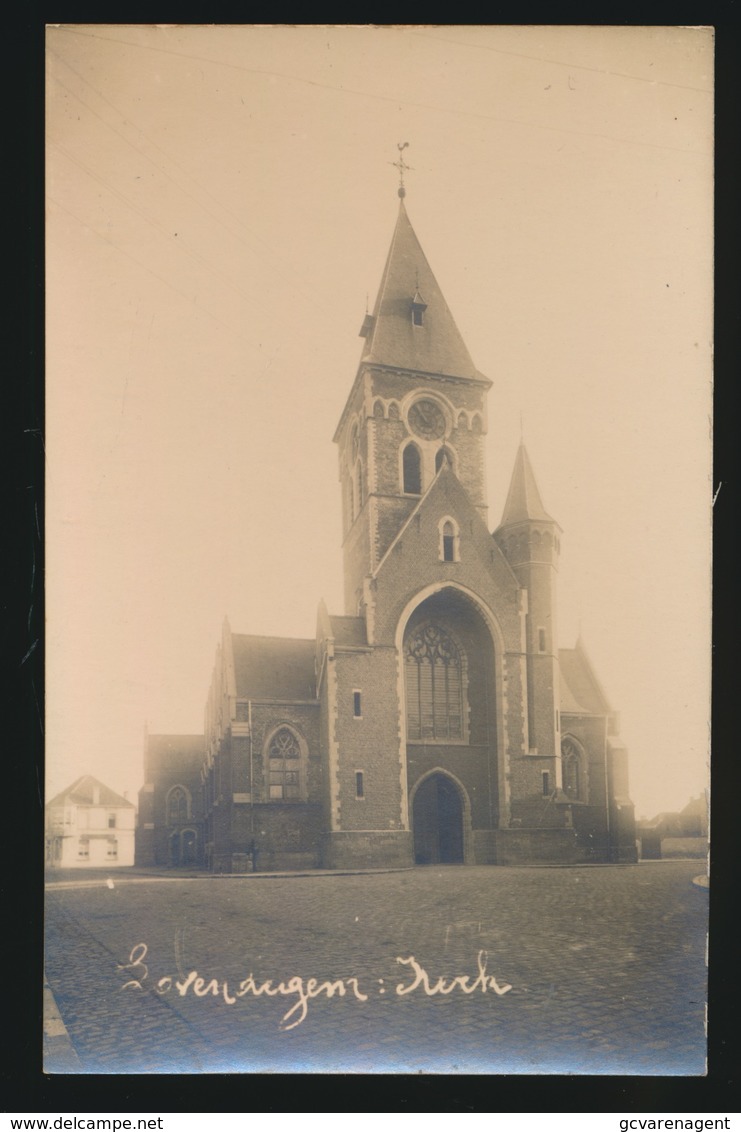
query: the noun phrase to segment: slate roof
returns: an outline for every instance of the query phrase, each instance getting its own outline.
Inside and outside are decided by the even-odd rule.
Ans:
[[[472,379],[489,380],[477,371],[412,227],[402,199],[397,222],[372,316],[364,321],[362,334],[367,338],[362,361],[429,373],[438,373]],[[415,299],[425,305],[423,324],[415,327],[412,320],[412,304]]]
[[[331,631],[336,645],[356,647],[367,647],[366,625],[364,618],[360,617],[339,615],[341,616],[330,616]]]
[[[134,804],[115,792],[91,775],[83,775],[74,782],[65,790],[60,793],[47,803],[47,808],[70,803],[77,805],[98,805],[108,808],[134,808]],[[94,790],[97,786],[99,793],[99,800],[94,803]]]
[[[521,441],[516,457],[511,481],[500,526],[530,520],[555,522],[544,508],[530,460],[523,442]]]
[[[561,681],[560,690],[561,712],[568,713],[604,715],[610,713],[611,709],[603,694],[589,662],[582,649],[578,646],[573,649],[559,649],[559,657]]]
[[[147,735],[146,764],[147,779],[157,776],[163,766],[178,764],[184,772],[196,773],[203,762],[206,751],[206,738],[202,735]]]
[[[232,643],[237,697],[245,699],[294,701],[316,699],[314,662],[315,656],[315,641],[311,640],[232,634]]]

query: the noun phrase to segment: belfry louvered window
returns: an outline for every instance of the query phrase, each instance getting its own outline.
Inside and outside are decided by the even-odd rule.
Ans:
[[[279,729],[272,738],[269,749],[269,796],[271,800],[299,800],[301,796],[300,774],[301,766],[301,752],[296,735],[287,727]]]
[[[435,739],[433,740],[463,739],[463,679],[461,654],[452,637],[442,628],[432,623],[419,627],[411,636],[405,647],[407,706],[407,730],[409,740]]]

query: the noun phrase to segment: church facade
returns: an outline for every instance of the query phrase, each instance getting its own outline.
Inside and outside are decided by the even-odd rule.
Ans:
[[[431,864],[509,865],[635,861],[635,818],[628,791],[627,758],[612,711],[580,640],[574,648],[558,648],[557,581],[561,529],[544,507],[527,451],[520,445],[500,523],[490,532],[485,485],[488,379],[476,370],[408,218],[402,188],[398,219],[373,312],[363,320],[363,354],[335,433],[342,491],[345,611],[337,616],[320,603],[315,639],[264,638],[235,633],[225,621],[207,700],[204,736],[148,736],[145,753],[145,784],[140,794],[137,861],[141,865],[200,865],[216,872],[397,867]]]

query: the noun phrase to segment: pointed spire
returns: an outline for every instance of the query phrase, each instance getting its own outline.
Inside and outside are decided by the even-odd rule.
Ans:
[[[500,526],[530,520],[555,522],[545,510],[537,485],[532,467],[523,441],[521,441],[517,453],[509,490]]]
[[[483,376],[476,369],[412,227],[402,197],[397,222],[373,313],[365,319],[361,333],[366,340],[362,361],[417,371],[481,380]]]

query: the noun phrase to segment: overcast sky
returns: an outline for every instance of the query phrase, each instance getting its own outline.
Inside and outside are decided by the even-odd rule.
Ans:
[[[545,506],[563,528],[559,608],[560,644],[573,647],[579,629],[611,703],[620,712],[637,815],[680,807],[706,785],[709,731],[712,255],[712,34],[703,29],[531,27],[274,28],[71,25],[48,30],[47,785],[52,794],[86,771],[132,796],[142,783],[143,732],[199,732],[223,617],[236,632],[312,637],[319,597],[342,613],[339,467],[332,438],[361,354],[360,323],[377,290],[397,214],[397,143],[407,141],[409,216],[478,369],[490,376],[488,458],[489,526],[499,524],[522,423]]]

